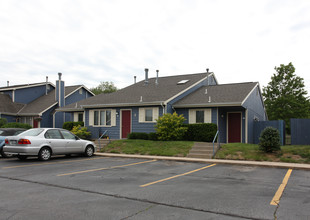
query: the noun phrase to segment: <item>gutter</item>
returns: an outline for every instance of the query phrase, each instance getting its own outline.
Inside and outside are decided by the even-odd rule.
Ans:
[[[223,107],[228,106],[226,107],[237,106],[242,106],[242,103],[238,102],[231,102],[229,103],[208,103],[192,104],[187,104],[173,105],[174,108],[181,108],[202,107],[218,107],[222,106]]]

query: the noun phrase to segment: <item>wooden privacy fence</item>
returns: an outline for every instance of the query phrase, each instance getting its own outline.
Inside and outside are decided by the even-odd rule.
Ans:
[[[310,119],[292,119],[290,120],[291,130],[291,144],[294,145],[310,145]]]

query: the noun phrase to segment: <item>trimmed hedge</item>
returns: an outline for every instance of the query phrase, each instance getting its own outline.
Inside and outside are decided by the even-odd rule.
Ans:
[[[129,139],[137,139],[148,140],[149,138],[149,137],[148,133],[140,132],[131,132],[133,133],[129,133],[127,137]]]
[[[65,122],[63,125],[63,129],[65,129],[70,131],[74,128],[73,127],[81,125],[79,126],[83,127],[84,126],[84,122],[78,121],[80,122],[67,121],[69,122]]]
[[[259,138],[259,149],[264,152],[269,153],[281,150],[280,144],[281,146],[280,139],[280,134],[278,130],[278,129],[271,127],[266,127],[261,133],[261,134]]]
[[[187,131],[184,136],[184,139],[190,141],[197,141],[208,142],[212,142],[217,131],[217,125],[212,123],[203,123],[199,124],[189,124],[183,125],[188,128]]]
[[[12,123],[8,123],[2,126],[2,128],[20,128],[29,129],[33,127],[28,124],[21,123],[15,122],[10,122]]]

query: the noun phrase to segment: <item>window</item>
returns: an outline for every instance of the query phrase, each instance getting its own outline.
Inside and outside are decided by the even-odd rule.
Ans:
[[[153,109],[145,109],[145,121],[149,122],[153,121]]]
[[[204,110],[197,110],[196,113],[196,123],[204,123]]]
[[[59,131],[55,129],[51,130],[48,130],[45,134],[45,138],[50,139],[63,139]]]
[[[78,121],[83,122],[83,113],[78,113]]]
[[[211,108],[207,108],[209,109],[189,109],[189,116],[188,121],[189,119],[189,124],[202,123],[211,123],[212,121],[212,117],[211,119],[212,113]]]
[[[94,120],[93,124],[95,125],[99,125],[99,111],[94,111]]]
[[[155,107],[151,108],[139,108],[139,123],[148,123],[152,122],[152,123],[156,122],[156,118],[157,120],[159,116],[159,109],[158,107]]]
[[[99,111],[94,111],[94,116],[93,125],[107,126],[111,126],[112,122],[111,124],[112,115],[111,112],[113,111],[109,110],[99,110],[101,111],[97,110]]]
[[[83,94],[83,89],[81,87],[79,90],[79,94]]]
[[[76,140],[76,138],[71,132],[64,130],[62,130],[60,131],[64,138],[65,139],[71,139]]]

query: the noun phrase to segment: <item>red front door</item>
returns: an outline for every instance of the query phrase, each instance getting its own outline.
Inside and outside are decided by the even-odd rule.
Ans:
[[[38,128],[38,121],[36,119],[35,121],[33,117],[33,128]]]
[[[228,143],[241,142],[241,113],[228,113]]]
[[[122,138],[127,138],[127,136],[131,131],[131,111],[129,110],[122,110],[122,115],[121,113],[122,119]]]

